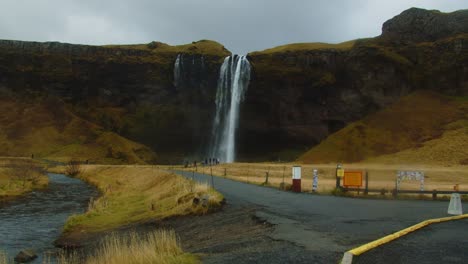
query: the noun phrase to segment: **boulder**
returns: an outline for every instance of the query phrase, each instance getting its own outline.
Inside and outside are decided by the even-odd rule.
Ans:
[[[38,257],[37,256],[33,249],[25,249],[21,251],[14,257],[15,262],[24,263],[29,262],[33,260]]]

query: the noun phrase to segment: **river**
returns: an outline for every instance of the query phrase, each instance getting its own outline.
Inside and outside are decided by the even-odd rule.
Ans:
[[[92,196],[96,197],[98,193],[96,189],[80,180],[74,178],[70,178],[60,174],[48,174],[49,180],[49,185],[47,189],[34,191],[20,198],[0,205],[0,250],[6,252],[11,259],[21,250],[29,248],[33,249],[39,257],[31,263],[42,263],[42,257],[45,252],[56,250],[53,245],[54,240],[60,235],[63,226],[69,216],[73,214],[81,214],[86,210],[88,201]]]

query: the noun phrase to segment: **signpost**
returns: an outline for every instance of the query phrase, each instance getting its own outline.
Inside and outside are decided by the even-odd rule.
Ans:
[[[339,188],[340,187],[340,183],[341,179],[344,175],[344,170],[341,164],[337,164],[336,173],[336,188]]]
[[[424,172],[418,171],[397,171],[396,186],[396,190],[397,192],[400,188],[400,185],[401,181],[406,180],[415,180],[420,181],[420,191],[424,191],[424,180],[425,176]]]
[[[315,169],[313,171],[313,178],[312,191],[315,192],[317,191],[318,187],[318,171],[319,170]]]
[[[355,187],[359,188],[362,187],[363,179],[363,172],[361,171],[344,171],[343,184],[344,187]]]
[[[292,171],[292,182],[293,180],[292,188],[293,192],[301,192],[301,167],[299,166],[293,166]]]

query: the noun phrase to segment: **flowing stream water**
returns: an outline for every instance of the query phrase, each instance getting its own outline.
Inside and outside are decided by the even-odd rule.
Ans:
[[[213,123],[212,135],[209,153],[210,157],[218,158],[223,162],[231,163],[235,161],[236,147],[236,135],[239,119],[239,113],[240,105],[244,98],[244,94],[248,87],[250,79],[251,65],[245,56],[234,55],[225,58],[220,70],[216,98],[216,111]]]
[[[29,248],[33,249],[39,257],[31,263],[42,263],[43,253],[55,250],[53,243],[55,239],[57,239],[66,220],[70,215],[83,213],[86,209],[90,197],[95,197],[99,194],[96,189],[80,180],[72,178],[59,174],[48,174],[49,180],[49,186],[46,190],[34,191],[21,198],[1,204],[0,205],[0,249],[8,254],[8,258],[13,258],[19,251]]]

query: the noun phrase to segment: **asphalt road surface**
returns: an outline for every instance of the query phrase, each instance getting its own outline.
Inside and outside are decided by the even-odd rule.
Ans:
[[[214,188],[225,196],[228,204],[235,207],[254,206],[258,208],[255,213],[258,218],[274,225],[274,230],[268,235],[275,240],[287,241],[302,247],[310,253],[331,258],[329,263],[337,263],[345,251],[420,222],[427,219],[443,217],[447,216],[448,201],[414,201],[358,199],[300,193],[286,192],[271,188],[248,184],[231,180],[197,173],[179,171],[176,173],[201,182],[214,183]],[[462,232],[468,234],[466,221]],[[468,208],[465,202],[462,207]],[[419,251],[413,254],[423,254]],[[431,239],[437,239],[436,235]]]
[[[361,256],[357,257],[354,263],[358,264],[377,263],[391,264],[396,263],[416,263],[420,264],[439,263],[449,264],[462,263],[468,263],[468,219],[464,219],[436,224],[431,225],[401,238],[367,252]]]

